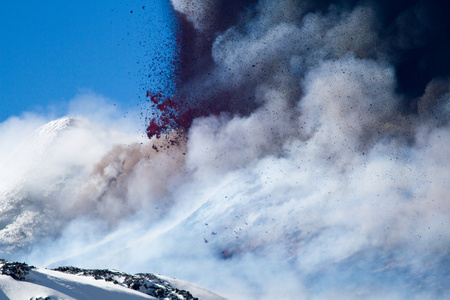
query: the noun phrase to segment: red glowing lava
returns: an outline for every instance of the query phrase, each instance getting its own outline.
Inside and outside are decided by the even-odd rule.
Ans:
[[[159,93],[153,94],[149,91],[147,91],[146,97],[149,98],[153,108],[158,113],[153,113],[154,117],[149,120],[149,124],[146,130],[147,136],[150,138],[154,137],[160,138],[161,134],[165,133],[173,129],[182,128],[187,130],[191,125],[194,118],[198,115],[196,110],[192,109],[184,104],[184,101],[178,98],[165,96]]]

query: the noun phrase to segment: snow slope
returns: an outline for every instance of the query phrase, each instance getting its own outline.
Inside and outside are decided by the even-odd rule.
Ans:
[[[86,270],[70,267],[59,268],[60,271],[29,267],[25,264],[2,261],[0,265],[2,272],[0,276],[0,299],[80,299],[106,299],[110,300],[155,299],[190,299],[221,300],[225,299],[211,292],[183,281],[151,274],[143,274],[133,275],[111,270]],[[189,290],[195,294],[193,296]]]

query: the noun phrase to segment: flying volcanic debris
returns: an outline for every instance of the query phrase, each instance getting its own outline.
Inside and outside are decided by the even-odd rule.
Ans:
[[[448,3],[444,1],[272,0],[237,1],[205,0],[173,0],[167,4],[170,14],[171,37],[161,41],[162,49],[176,49],[168,54],[154,48],[147,85],[143,89],[147,105],[147,138],[139,143],[108,130],[89,130],[91,123],[64,119],[43,126],[7,160],[1,170],[13,170],[16,176],[2,175],[0,244],[7,254],[40,266],[77,265],[88,268],[116,268],[129,272],[156,272],[195,282],[231,299],[444,299],[450,298],[450,175],[450,80]],[[41,150],[26,159],[30,145]],[[151,4],[146,3],[145,13],[152,14]]]
[[[372,295],[405,298],[423,295],[439,298],[450,293],[445,287],[450,278],[442,266],[448,266],[449,236],[440,231],[449,224],[448,197],[436,195],[448,190],[448,176],[442,167],[448,164],[442,142],[448,135],[450,84],[449,38],[450,23],[444,13],[450,6],[443,1],[404,1],[400,3],[389,1],[205,1],[171,0],[180,21],[180,66],[176,97],[155,101],[158,96],[148,95],[162,113],[162,126],[150,122],[149,137],[167,129],[181,127],[173,112],[183,107],[188,113],[185,129],[189,129],[187,167],[199,177],[245,170],[261,171],[265,179],[261,184],[277,186],[260,195],[251,189],[261,190],[257,183],[230,188],[237,197],[224,199],[229,204],[220,204],[211,199],[185,225],[189,227],[203,220],[217,224],[213,232],[221,228],[234,228],[230,237],[225,229],[215,245],[220,257],[240,257],[240,264],[250,252],[253,257],[281,257],[298,281],[293,289],[309,298],[315,294],[327,298],[339,286],[346,286],[340,294],[342,298],[352,298],[359,293],[368,297]],[[388,287],[377,293],[370,290],[385,286],[387,278],[394,278],[403,288]],[[253,228],[242,231],[241,224],[229,220],[235,217],[253,223]],[[429,147],[436,149],[434,164],[423,156]],[[431,230],[441,220],[436,233],[426,234],[427,247],[424,243],[425,229]],[[217,219],[216,209],[240,213],[224,213],[224,217]],[[409,264],[400,257],[402,252],[415,263]],[[296,171],[284,164],[284,160],[298,166]],[[252,182],[252,175],[236,177]],[[280,226],[274,233],[269,221]],[[285,207],[267,212],[272,205]],[[289,184],[272,178],[284,178]],[[414,251],[406,250],[412,242]],[[211,237],[207,244],[215,244]],[[273,256],[268,251],[280,252]],[[354,278],[363,274],[361,281]],[[359,220],[354,224],[348,218]]]

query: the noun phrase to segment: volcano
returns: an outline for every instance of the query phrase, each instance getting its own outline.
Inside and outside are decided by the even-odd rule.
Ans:
[[[448,64],[449,22],[443,13],[449,6],[443,1],[258,1],[207,1],[171,0],[180,28],[180,62],[174,90],[153,90],[144,86],[147,119],[142,130],[121,128],[118,118],[65,118],[46,123],[1,161],[0,212],[0,253],[9,261],[23,261],[48,268],[74,265],[83,270],[122,270],[128,274],[155,272],[185,280],[232,299],[450,299],[450,207],[449,203],[450,133],[450,68]]]

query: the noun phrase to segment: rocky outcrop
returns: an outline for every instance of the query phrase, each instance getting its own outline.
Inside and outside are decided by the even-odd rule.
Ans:
[[[141,273],[133,275],[114,270],[96,269],[82,269],[70,266],[59,267],[52,270],[80,276],[87,276],[92,277],[97,280],[103,280],[129,288],[149,295],[161,299],[170,299],[177,300],[181,299],[190,300],[198,300],[189,291],[181,290],[172,287],[170,283],[160,278],[156,275],[148,273]]]
[[[11,277],[16,280],[24,281],[31,270],[35,268],[35,267],[27,265],[28,264],[17,262],[9,262],[5,260],[1,259],[0,260],[0,267],[1,265],[0,271],[2,275],[7,275]]]

